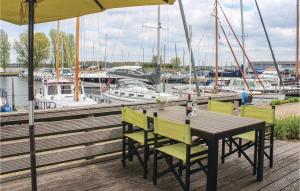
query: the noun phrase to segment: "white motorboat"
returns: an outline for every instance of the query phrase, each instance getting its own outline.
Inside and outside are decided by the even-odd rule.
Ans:
[[[160,81],[156,71],[152,73],[148,74],[144,72],[142,67],[140,66],[120,66],[116,67],[112,67],[106,71],[92,72],[85,73],[87,72],[82,72],[80,75],[80,79],[83,81],[88,82],[101,83],[99,82],[105,83],[109,83],[107,82],[114,83],[120,79],[136,79],[152,84],[158,84],[159,82]]]
[[[179,99],[179,97],[168,93],[161,93],[157,91],[156,91],[154,87],[143,82],[138,80],[128,79],[122,79],[120,80],[119,80],[115,88],[110,88],[103,92],[103,97],[112,101],[113,102],[136,102],[149,101],[153,101],[158,98],[163,98],[169,101],[175,100]]]
[[[65,79],[60,79],[58,82],[55,78],[50,80],[44,80],[43,83],[42,87],[36,95],[35,98],[35,103],[36,109],[58,108],[68,107],[85,106],[97,104],[94,100],[86,96],[83,88],[81,84],[79,87],[79,101],[75,101],[75,88],[74,81]]]

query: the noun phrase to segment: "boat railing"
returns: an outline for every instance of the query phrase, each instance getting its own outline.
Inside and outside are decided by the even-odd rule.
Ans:
[[[56,108],[56,104],[55,102],[47,101],[35,100],[35,109],[45,109]]]
[[[111,103],[111,100],[103,98],[101,95],[90,94],[86,93],[86,96],[95,101],[99,104],[100,103]]]

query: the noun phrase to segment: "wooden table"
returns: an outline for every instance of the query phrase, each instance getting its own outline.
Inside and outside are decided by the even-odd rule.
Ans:
[[[201,137],[207,139],[208,149],[208,163],[207,186],[207,191],[213,191],[217,190],[217,179],[218,157],[218,145],[219,140],[224,138],[234,136],[243,133],[255,130],[258,131],[258,146],[259,144],[258,154],[257,180],[261,182],[263,178],[264,156],[264,146],[265,122],[260,120],[252,119],[248,118],[244,118],[232,115],[226,115],[214,112],[211,112],[203,110],[197,110],[196,115],[189,117],[185,115],[186,111],[185,107],[179,106],[170,106],[172,107],[167,107],[163,110],[153,109],[148,109],[147,114],[151,116],[154,112],[158,112],[158,117],[180,123],[184,123],[186,119],[190,119],[190,124],[192,131],[192,135]]]

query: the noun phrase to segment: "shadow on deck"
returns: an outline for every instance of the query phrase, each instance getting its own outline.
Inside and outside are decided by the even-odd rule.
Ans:
[[[119,159],[78,167],[56,172],[40,175],[38,177],[38,190],[55,190],[65,191],[70,190],[74,191],[81,190],[143,190],[147,191],[158,190],[180,190],[179,185],[172,174],[170,174],[158,180],[158,185],[154,186],[151,181],[152,173],[152,164],[150,164],[150,177],[146,180],[142,178],[142,168],[135,157],[133,162],[128,162],[126,167],[123,168]],[[273,168],[269,168],[267,159],[265,162],[264,181],[260,182],[256,182],[255,176],[252,176],[252,171],[248,162],[243,158],[238,158],[237,155],[232,156],[225,161],[225,164],[219,164],[218,170],[218,190],[228,190],[232,191],[239,190],[249,191],[262,190],[278,191],[281,190],[287,191],[288,190],[300,191],[300,176],[300,160],[300,143],[285,142],[276,140],[275,144],[274,157],[274,164]],[[1,190],[4,191],[30,190],[30,177],[8,182],[1,185]],[[206,177],[202,171],[193,175],[191,179],[191,184],[192,190],[206,190]],[[164,166],[161,162],[160,166]]]

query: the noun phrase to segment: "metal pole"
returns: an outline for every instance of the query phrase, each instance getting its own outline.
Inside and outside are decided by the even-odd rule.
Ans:
[[[160,73],[160,32],[161,28],[160,13],[160,7],[158,4],[157,8],[158,12],[157,23],[157,63],[156,61],[157,66],[156,67],[158,72]]]
[[[296,57],[295,72],[295,76],[298,82],[299,78],[299,0],[297,0],[297,14],[296,18],[297,16],[296,27]]]
[[[31,172],[31,177],[32,191],[36,191],[37,189],[37,182],[36,165],[35,146],[35,142],[34,121],[34,103],[33,105],[34,99],[34,83],[33,79],[34,59],[34,18],[35,0],[27,0],[28,4],[29,11],[28,12],[28,19],[29,17],[28,24],[28,99],[29,103],[28,108],[29,106],[29,130],[30,146],[30,150]]]
[[[241,22],[242,38],[242,44],[244,51],[245,49],[245,38],[244,23],[244,17],[243,4],[243,0],[240,0],[241,17]],[[243,64],[244,73],[246,76],[247,68],[245,61],[245,56],[243,53],[243,60],[241,61],[243,61],[242,65]]]
[[[218,88],[218,70],[219,72],[218,63],[218,43],[219,45],[218,39],[219,41],[218,36],[219,36],[218,33],[218,2],[219,1],[215,0],[215,44],[216,48],[215,53],[215,60],[216,58],[215,63],[216,61],[215,66],[215,87]]]
[[[188,38],[189,31],[188,33],[188,28],[186,20],[184,11],[182,3],[182,0],[178,0],[179,5],[182,19],[185,33],[186,40],[188,45],[188,48],[192,50],[190,50],[191,52],[191,59],[193,70],[195,71],[195,63],[193,55],[192,47],[190,47],[188,41],[189,43],[189,36]],[[200,96],[200,91],[198,82],[196,74],[196,71],[195,73],[194,71],[195,85],[196,83],[197,96]]]
[[[279,78],[279,82],[281,86],[283,85],[282,80],[278,66],[274,53],[272,47],[271,42],[270,42],[268,34],[263,20],[260,10],[258,5],[257,0],[255,0],[255,2],[260,18],[264,31],[265,34],[268,42],[269,48],[271,52],[272,58],[274,62],[276,70],[277,70],[277,73]]]

